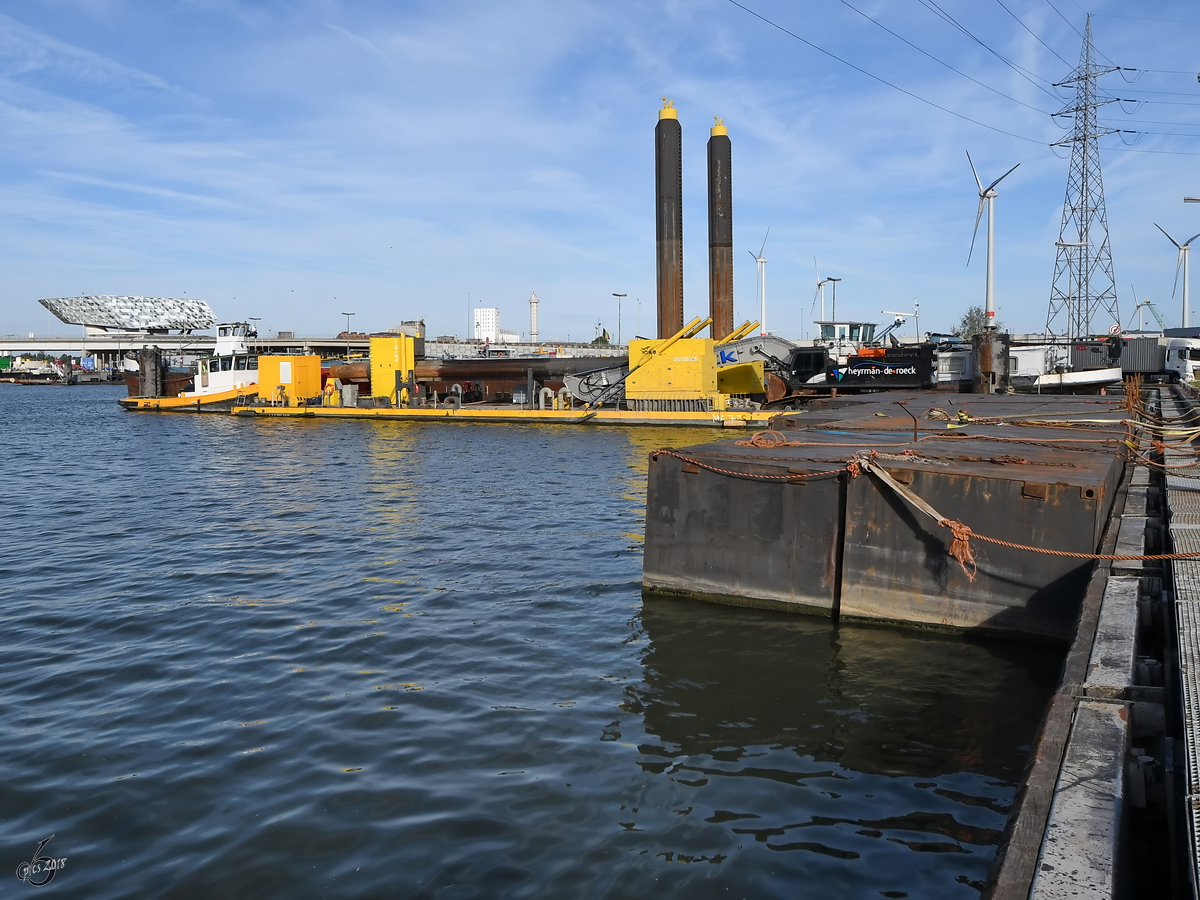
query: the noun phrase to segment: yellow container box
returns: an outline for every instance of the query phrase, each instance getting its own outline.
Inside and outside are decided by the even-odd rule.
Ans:
[[[642,365],[631,372],[625,383],[626,397],[633,400],[652,399],[693,400],[711,397],[717,393],[717,365],[712,341],[709,337],[676,340],[661,353],[655,353],[656,348],[665,342],[657,340],[634,340],[629,342],[629,361],[632,368],[645,358]]]
[[[291,406],[302,400],[321,396],[321,358],[316,355],[264,355],[259,356],[259,398],[269,403]]]
[[[409,397],[397,397],[396,374],[400,373],[400,380],[407,380],[409,373],[415,368],[415,341],[412,336],[406,334],[393,337],[371,337],[370,342],[370,372],[372,397],[388,397],[396,405]]]

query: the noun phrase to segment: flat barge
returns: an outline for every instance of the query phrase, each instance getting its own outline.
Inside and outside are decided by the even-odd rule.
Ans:
[[[859,619],[1069,642],[1092,562],[1067,555],[1039,555],[1022,548],[1032,545],[1062,554],[1093,554],[1106,525],[1129,451],[1124,399],[1019,398],[990,395],[954,398],[931,393],[908,397],[898,406],[894,393],[812,404],[806,412],[776,417],[770,433],[653,454],[649,468],[643,588],[649,592],[680,594],[721,602]],[[972,529],[972,536],[943,524],[939,520]]]

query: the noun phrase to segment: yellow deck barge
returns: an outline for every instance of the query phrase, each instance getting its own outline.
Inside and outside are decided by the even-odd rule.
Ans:
[[[407,335],[371,338],[371,399],[366,406],[343,405],[334,378],[322,388],[319,357],[311,356],[260,356],[258,394],[262,402],[242,401],[233,407],[232,414],[249,417],[355,419],[473,423],[574,424],[733,427],[763,427],[776,415],[746,403],[745,396],[765,393],[762,361],[727,366],[718,372],[713,340],[695,336],[712,321],[697,318],[667,340],[636,340],[629,343],[632,366],[614,387],[623,387],[624,400],[599,398],[596,402],[577,407],[570,397],[552,396],[549,390],[542,390],[537,408],[492,403],[463,405],[457,400],[426,405],[414,376],[415,359],[413,338]]]
[[[381,420],[508,424],[516,423],[533,424],[655,425],[660,426],[758,427],[766,424],[778,413],[758,410],[733,410],[702,412],[680,411],[635,411],[612,408],[560,410],[530,410],[499,407],[384,408],[260,406],[240,406],[232,409],[233,415],[273,418],[346,418]]]

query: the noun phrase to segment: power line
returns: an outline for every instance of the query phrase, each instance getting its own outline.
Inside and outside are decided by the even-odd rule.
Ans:
[[[1084,38],[1084,34],[1059,10],[1051,0],[1046,0],[1047,3],[1079,37]],[[1079,4],[1076,0],[1072,0],[1078,9],[1086,15],[1091,14]],[[1101,51],[1095,51],[1111,64],[1115,66],[1115,63]]]
[[[1127,16],[1111,14],[1101,14],[1097,13],[1092,15],[1099,17],[1145,21],[1200,25],[1200,20],[1185,20],[1144,17]]]
[[[963,120],[1001,134],[1044,146],[1045,142],[1014,133],[976,120],[918,95],[862,68],[848,61],[804,38],[775,22],[734,0],[728,0],[731,4],[826,56],[870,78],[920,102]]]
[[[1014,13],[1000,0],[995,1],[1026,31],[1032,36],[1056,57],[1067,66],[1071,66],[1071,64],[1034,32]]]
[[[1193,127],[1200,128],[1200,123],[1189,123],[1172,121],[1156,120],[1126,119],[1126,122],[1130,124],[1149,124],[1164,125],[1182,127]]]
[[[840,0],[841,3],[909,46],[948,69],[984,88],[1004,98],[1041,114],[1048,114],[1046,111],[1004,93],[965,73],[923,49],[897,33],[876,19],[854,6],[846,0]]]
[[[1200,101],[1200,96],[1193,92],[1156,91],[1152,90],[1126,89],[1121,90],[1126,93],[1134,93],[1151,94],[1173,96],[1184,96],[1193,97]]]
[[[1078,35],[1083,39],[1084,36],[1076,27],[1050,0],[1046,0],[1047,3],[1056,14]]]
[[[1200,152],[1176,151],[1143,149],[1124,146],[1122,147],[1109,147],[1103,148],[1107,151],[1135,152],[1148,153],[1167,155],[1195,156],[1200,156]]]
[[[1053,99],[1057,101],[1061,99],[1037,81],[1040,77],[1024,69],[1005,57],[971,32],[944,10],[933,0],[918,0],[918,2],[944,21],[978,44],[1010,68]],[[1040,79],[1050,85],[1049,79]]]

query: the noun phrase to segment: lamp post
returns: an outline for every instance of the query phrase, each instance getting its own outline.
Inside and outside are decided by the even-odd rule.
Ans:
[[[618,293],[614,292],[612,295],[618,299],[618,338],[617,342],[618,348],[621,344],[621,307],[622,299],[626,297],[627,293]]]
[[[342,312],[342,315],[346,316],[346,357],[348,362],[350,355],[350,318],[357,313],[351,312]]]

